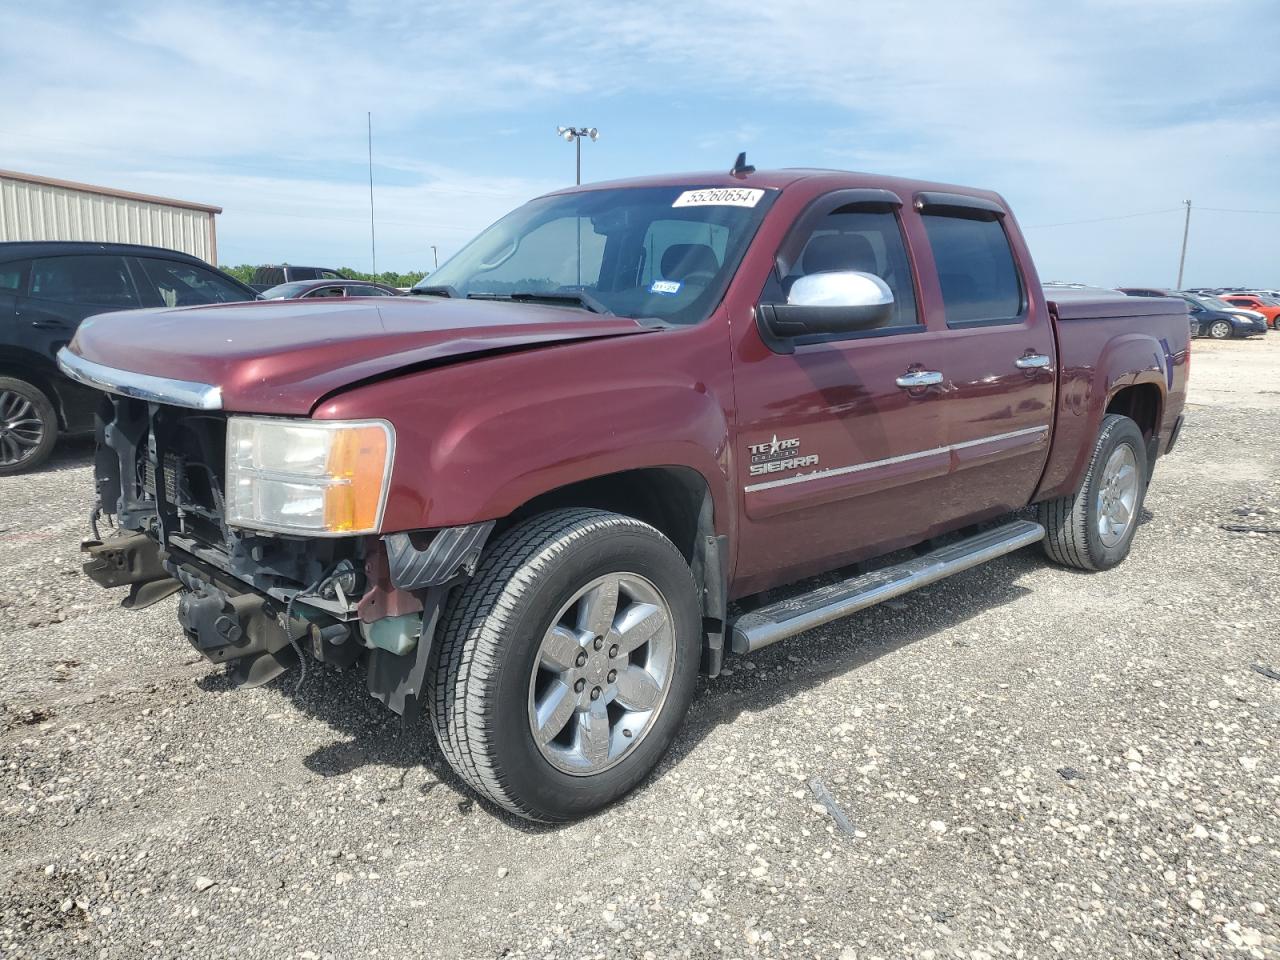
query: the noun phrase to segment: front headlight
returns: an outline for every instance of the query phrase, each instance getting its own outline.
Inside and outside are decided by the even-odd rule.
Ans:
[[[228,418],[226,457],[226,513],[228,525],[269,531],[327,536],[342,536],[377,532],[380,528],[394,453],[394,428],[384,420],[334,421],[240,417]]]

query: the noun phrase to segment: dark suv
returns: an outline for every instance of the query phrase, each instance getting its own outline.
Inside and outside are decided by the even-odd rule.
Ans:
[[[191,255],[149,246],[79,242],[0,242],[0,476],[33,468],[48,458],[59,433],[83,433],[92,430],[98,393],[68,379],[57,370],[55,356],[86,317],[100,313],[141,307],[174,307],[256,299],[255,291]]]

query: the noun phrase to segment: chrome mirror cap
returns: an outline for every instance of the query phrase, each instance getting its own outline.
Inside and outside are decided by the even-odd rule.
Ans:
[[[787,297],[787,304],[795,306],[861,307],[893,305],[894,299],[892,291],[881,278],[871,273],[856,271],[830,271],[810,274],[796,278]]]

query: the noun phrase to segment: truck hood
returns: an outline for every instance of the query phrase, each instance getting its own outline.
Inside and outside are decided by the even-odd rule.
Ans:
[[[399,371],[479,355],[583,340],[637,334],[652,330],[632,319],[592,314],[582,310],[521,303],[416,297],[366,298],[333,301],[262,301],[171,309],[148,309],[98,315],[83,321],[69,347],[70,353],[114,371],[215,386],[221,389],[221,409],[244,413],[308,414],[322,398],[340,389]]]

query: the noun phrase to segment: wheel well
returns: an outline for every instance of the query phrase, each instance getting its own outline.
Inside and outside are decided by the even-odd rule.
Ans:
[[[666,466],[625,471],[587,479],[543,494],[529,501],[512,513],[500,527],[507,526],[548,510],[566,507],[593,507],[627,515],[648,523],[664,534],[692,564],[699,548],[700,520],[705,504],[709,504],[710,494],[706,480],[696,471],[686,467]]]
[[[694,469],[678,466],[662,466],[618,472],[580,481],[535,497],[497,524],[494,533],[541,512],[564,507],[593,507],[629,516],[652,525],[672,542],[688,562],[698,588],[703,611],[702,638],[702,671],[711,677],[719,674],[724,653],[727,612],[728,537],[715,535],[713,499],[707,480]]]
[[[1146,383],[1123,388],[1112,397],[1107,406],[1106,413],[1123,415],[1133,420],[1137,425],[1146,439],[1150,440],[1158,430],[1163,399],[1159,388],[1155,384]]]

